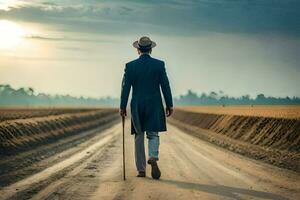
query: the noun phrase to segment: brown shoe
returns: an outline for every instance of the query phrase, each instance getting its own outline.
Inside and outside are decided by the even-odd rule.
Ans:
[[[151,175],[153,179],[159,179],[161,175],[161,173],[157,164],[157,162],[155,158],[151,158],[148,160],[148,164],[152,165],[151,166]]]
[[[143,171],[139,172],[138,173],[137,177],[146,177],[146,176],[145,172],[141,172]]]

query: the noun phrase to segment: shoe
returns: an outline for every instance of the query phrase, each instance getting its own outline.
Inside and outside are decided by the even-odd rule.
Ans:
[[[139,172],[138,173],[137,177],[146,177],[146,176],[145,172],[141,172],[143,171]]]
[[[150,158],[147,163],[151,165],[151,175],[153,179],[159,179],[161,175],[161,173],[157,164],[157,162],[155,158]]]

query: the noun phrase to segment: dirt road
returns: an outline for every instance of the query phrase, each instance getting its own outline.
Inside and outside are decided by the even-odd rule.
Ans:
[[[45,165],[45,169],[7,186],[0,187],[0,199],[88,199],[126,199],[130,200],[135,199],[173,199],[271,199],[297,199],[300,195],[300,178],[299,174],[246,158],[200,140],[181,131],[173,126],[169,125],[169,131],[161,135],[160,158],[159,165],[163,175],[159,181],[150,178],[150,167],[147,168],[147,178],[135,178],[136,172],[133,157],[132,137],[127,130],[126,139],[126,151],[127,181],[122,181],[121,125],[117,124],[103,131],[89,140],[34,164],[37,168]],[[55,158],[60,158],[59,162],[54,162]]]

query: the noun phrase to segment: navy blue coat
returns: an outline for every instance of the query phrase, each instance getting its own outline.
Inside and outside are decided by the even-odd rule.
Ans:
[[[129,94],[132,86],[131,113],[131,133],[133,134],[148,131],[159,132],[166,131],[166,118],[160,90],[162,91],[165,101],[166,107],[173,107],[172,95],[166,71],[164,62],[160,60],[152,58],[149,54],[143,54],[137,59],[126,64],[122,84],[120,108],[126,110]]]

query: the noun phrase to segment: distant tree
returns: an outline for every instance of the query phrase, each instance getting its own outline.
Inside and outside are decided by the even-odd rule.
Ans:
[[[34,89],[30,87],[29,87],[27,91],[27,93],[31,96],[35,95],[34,94]]]
[[[212,91],[211,93],[210,91],[209,97],[213,99],[217,99],[218,98],[218,94],[216,92]]]
[[[265,104],[266,102],[266,98],[264,94],[258,94],[255,100],[255,104]]]
[[[251,102],[250,95],[243,95],[241,98],[241,104],[245,105],[250,104],[251,104]]]
[[[265,95],[263,94],[258,94],[256,98],[258,100],[264,100],[265,99]]]

